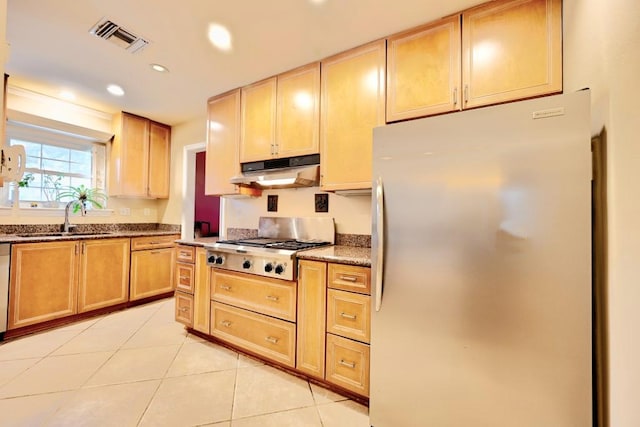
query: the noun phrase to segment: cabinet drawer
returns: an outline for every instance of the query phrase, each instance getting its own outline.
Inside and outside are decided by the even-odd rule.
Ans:
[[[211,297],[214,300],[286,320],[295,321],[296,317],[296,283],[287,281],[242,274],[221,272],[215,269],[212,274]]]
[[[131,251],[150,249],[171,247],[175,246],[175,241],[181,237],[178,235],[162,235],[160,236],[154,236],[136,237],[131,239]]]
[[[181,262],[177,262],[176,265],[176,278],[175,276],[176,289],[188,293],[193,294],[195,289],[194,284],[194,279],[195,267],[193,264],[189,264]]]
[[[369,396],[369,370],[370,352],[369,345],[354,341],[327,333],[326,380],[330,382],[365,396]]]
[[[192,295],[181,292],[175,292],[175,320],[191,328],[193,324],[193,306],[194,300]]]
[[[211,311],[211,335],[218,338],[275,361],[291,367],[295,367],[295,343],[296,329],[295,324],[215,302],[212,302]]]
[[[328,292],[327,317],[327,332],[368,343],[370,342],[370,297],[365,295],[337,290],[329,289]]]
[[[179,245],[176,250],[176,259],[178,262],[193,263],[195,262],[195,247]]]
[[[328,266],[328,287],[338,289],[370,295],[371,291],[370,278],[370,269],[371,268],[340,264],[330,264]]]

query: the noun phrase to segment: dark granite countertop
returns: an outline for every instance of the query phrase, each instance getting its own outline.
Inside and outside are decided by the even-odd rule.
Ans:
[[[299,259],[304,259],[353,265],[371,267],[371,248],[367,247],[346,246],[336,245],[307,250],[298,252],[295,256]]]
[[[181,233],[176,231],[156,230],[118,230],[120,231],[102,232],[87,232],[57,233],[57,235],[53,235],[53,232],[8,234],[0,234],[0,243],[32,243],[57,241],[97,239],[118,238],[124,238],[169,235],[178,235]]]
[[[183,245],[199,247],[203,247],[205,245],[214,243],[219,240],[219,236],[213,236],[211,237],[203,237],[191,239],[184,239],[176,240],[176,243]]]

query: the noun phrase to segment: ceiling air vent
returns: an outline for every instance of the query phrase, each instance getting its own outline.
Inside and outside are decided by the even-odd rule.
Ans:
[[[135,53],[150,43],[146,40],[133,34],[129,31],[109,20],[103,19],[91,28],[89,32],[97,37],[107,40],[123,48],[131,53]]]

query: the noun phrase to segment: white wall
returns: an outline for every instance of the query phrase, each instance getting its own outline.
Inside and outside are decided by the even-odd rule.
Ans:
[[[329,213],[315,213],[315,194],[323,192],[317,187],[309,188],[270,190],[264,191],[261,198],[225,198],[225,207],[224,211],[225,227],[230,228],[246,228],[257,229],[259,216],[295,216],[300,217],[315,216],[334,217],[336,224],[336,232],[343,234],[371,234],[371,196],[341,196],[329,193]],[[267,195],[278,194],[278,212],[267,212]]]
[[[590,86],[593,92],[592,122],[594,133],[606,125],[608,136],[609,277],[608,292],[609,327],[610,420],[609,425],[617,427],[634,427],[640,425],[640,409],[638,405],[638,393],[640,389],[640,336],[637,331],[640,326],[640,98],[640,6],[636,0],[564,0],[564,65],[565,91],[571,91]]]
[[[182,207],[183,199],[187,196],[183,187],[183,179],[184,175],[183,166],[183,158],[184,146],[206,142],[206,118],[203,114],[203,117],[178,125],[172,127],[171,154],[171,165],[170,196],[168,200],[161,201],[159,206],[160,214],[160,222],[166,224],[182,224]],[[202,107],[205,109],[206,105]]]

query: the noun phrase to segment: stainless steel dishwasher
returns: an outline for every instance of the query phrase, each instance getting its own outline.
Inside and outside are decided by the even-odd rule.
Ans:
[[[0,244],[0,340],[2,340],[7,327],[8,311],[9,278],[10,260],[10,244]]]

